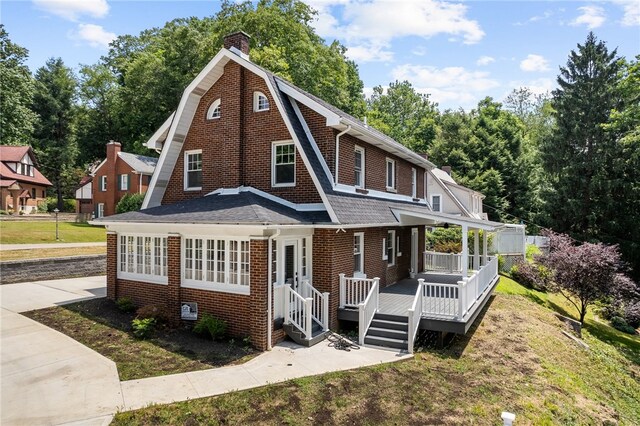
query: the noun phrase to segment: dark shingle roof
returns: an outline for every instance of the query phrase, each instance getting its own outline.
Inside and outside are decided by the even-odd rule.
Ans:
[[[301,212],[265,198],[251,192],[241,192],[237,194],[228,195],[214,194],[191,200],[111,216],[94,220],[99,222],[174,223],[232,224],[301,224],[324,223],[330,222],[328,214],[324,211]]]

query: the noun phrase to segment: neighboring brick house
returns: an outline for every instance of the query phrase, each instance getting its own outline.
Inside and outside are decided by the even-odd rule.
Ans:
[[[154,303],[167,306],[176,318],[190,319],[197,304],[197,314],[208,313],[227,321],[232,336],[249,336],[257,349],[268,349],[287,335],[310,342],[328,328],[338,329],[338,321],[351,319],[346,305],[364,304],[360,329],[367,330],[377,309],[378,291],[424,270],[423,257],[426,226],[453,224],[468,229],[496,229],[497,223],[432,212],[427,201],[426,173],[435,166],[421,156],[351,116],[249,61],[249,38],[242,32],[225,37],[225,45],[185,90],[177,109],[147,142],[148,148],[162,151],[141,211],[121,214],[93,221],[107,227],[107,296],[112,299],[129,296],[139,305]],[[465,307],[457,313],[465,331],[473,312]],[[486,276],[495,284],[498,272]],[[465,261],[461,275],[468,276]]]
[[[26,213],[30,213],[38,208],[39,204],[45,202],[47,188],[53,185],[37,168],[37,162],[32,148],[28,146],[0,146],[0,210],[11,210],[15,212],[22,211]]]
[[[483,204],[482,200],[486,197],[481,193],[456,183],[451,174],[451,166],[442,166],[440,169],[436,168],[429,170],[427,177],[427,190],[429,194],[429,203],[434,211],[480,219],[486,219],[487,215],[483,211]]]
[[[116,207],[121,198],[126,194],[146,193],[158,159],[131,153],[122,152],[120,142],[110,141],[106,147],[106,159],[98,165],[91,175],[90,180],[84,182],[76,192],[77,206],[87,206],[87,200],[91,200],[91,207],[95,217],[98,218],[115,214]],[[88,207],[81,207],[84,214]]]

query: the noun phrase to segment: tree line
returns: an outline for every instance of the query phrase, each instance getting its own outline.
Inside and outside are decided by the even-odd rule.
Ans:
[[[251,35],[251,60],[354,116],[367,119],[368,123],[415,151],[426,153],[435,165],[451,165],[456,181],[485,194],[484,209],[490,219],[528,224],[530,234],[545,226],[567,233],[578,240],[619,244],[625,259],[633,265],[636,279],[640,274],[640,70],[637,57],[627,61],[591,34],[568,55],[567,63],[559,68],[558,88],[551,93],[536,95],[526,88],[516,88],[502,103],[487,96],[471,110],[440,110],[428,95],[418,93],[409,81],[394,81],[385,88],[377,86],[370,97],[365,99],[357,65],[345,56],[346,48],[336,40],[328,44],[313,30],[314,9],[297,0],[262,0],[256,3],[224,1],[219,12],[211,17],[178,19],[134,35],[119,36],[111,43],[109,51],[96,64],[81,65],[76,75],[60,58],[52,58],[32,75],[25,63],[29,51],[13,43],[0,24],[0,73],[2,85],[0,135],[3,144],[31,144],[38,154],[41,168],[53,183],[58,200],[71,194],[86,166],[104,157],[105,142],[118,139],[125,151],[153,155],[143,144],[177,106],[183,90],[221,48],[225,34],[241,29]]]

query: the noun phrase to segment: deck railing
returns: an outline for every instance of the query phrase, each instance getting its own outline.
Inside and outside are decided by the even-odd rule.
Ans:
[[[418,279],[418,287],[412,304],[408,311],[408,352],[413,353],[415,339],[419,328],[420,320],[422,316],[423,296],[424,279]]]
[[[367,298],[374,284],[378,284],[379,289],[379,278],[368,279],[366,278],[346,277],[345,274],[340,274],[340,308],[350,307],[351,308],[356,308]]]
[[[368,293],[363,301],[358,304],[359,322],[359,344],[364,346],[364,341],[366,334],[375,314],[378,310],[379,306],[379,278],[374,278],[373,283]]]
[[[328,313],[329,305],[329,293],[327,292],[321,293],[310,284],[309,280],[302,280],[300,289],[302,297],[312,299],[312,305],[311,312],[312,318],[322,326],[324,332],[329,329],[329,317]]]
[[[459,284],[451,284],[424,282],[421,287],[423,292],[422,305],[422,314],[431,317],[437,317],[454,318],[458,316],[458,310],[459,306],[458,302],[459,288]]]
[[[427,271],[444,272],[449,273],[462,272],[462,253],[444,253],[432,251],[426,251],[423,253],[424,263],[424,270]],[[478,256],[478,265],[476,265],[474,254],[470,254],[468,257],[468,270],[477,270],[484,264],[483,256]]]
[[[292,324],[297,328],[304,333],[307,340],[311,339],[312,335],[312,310],[313,298],[305,298],[291,288],[291,284],[286,284],[284,290],[285,299],[284,299],[285,307],[284,305],[285,316],[284,318],[285,324]]]
[[[459,320],[463,320],[471,312],[478,300],[484,293],[489,286],[498,276],[498,261],[497,257],[489,257],[486,265],[482,266],[479,271],[477,271],[468,278],[458,282],[460,292],[460,296],[458,302],[458,311],[456,316]]]

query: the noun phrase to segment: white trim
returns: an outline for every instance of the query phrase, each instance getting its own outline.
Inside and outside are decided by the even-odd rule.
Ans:
[[[455,195],[448,186],[446,182],[441,179],[433,172],[429,171],[433,177],[435,182],[442,188],[458,207],[461,211],[461,214],[466,215],[464,216],[472,217],[471,213],[468,210],[464,205]],[[459,187],[463,189],[468,190],[468,188],[464,187]],[[460,186],[457,183],[456,186]]]
[[[95,177],[97,173],[100,169],[107,161],[106,157],[93,171],[94,172],[90,173],[90,176]]]
[[[168,285],[168,234],[150,234],[128,233],[118,233],[116,239],[117,250],[116,251],[117,256],[116,261],[117,266],[116,270],[118,279],[125,279],[163,285]],[[151,257],[149,265],[150,269],[154,272],[156,264],[155,258],[155,238],[160,238],[161,242],[160,249],[160,267],[167,275],[158,275],[154,273],[148,274],[144,273],[122,271],[122,244],[121,240],[123,237],[128,239],[130,237],[134,239],[135,252],[133,252],[133,265],[137,268],[137,238],[148,238],[152,239],[152,246],[150,256]],[[166,248],[167,252],[164,256],[164,249],[163,240],[165,240],[167,245]],[[144,260],[142,266],[144,271]],[[144,239],[143,241],[143,251],[144,249]],[[144,258],[144,251],[142,255]]]
[[[336,126],[340,124],[340,116],[323,106],[319,103],[312,99],[304,95],[299,91],[294,89],[287,84],[283,84],[278,86],[281,91],[294,99],[302,103],[326,118],[326,126]]]
[[[443,212],[443,199],[442,194],[438,194],[431,194],[430,199],[430,203],[432,211],[437,212]],[[439,199],[438,210],[435,209],[433,199],[434,201],[434,197],[438,197]]]
[[[119,178],[120,183],[119,188],[120,191],[127,191],[129,188],[129,174],[120,174],[120,180]],[[123,182],[124,183],[126,184],[123,185]]]
[[[364,189],[366,186],[365,169],[366,171],[365,162],[365,148],[355,144],[354,149],[354,176],[355,174],[355,157],[356,153],[360,153],[361,157],[361,171],[360,169],[361,185],[356,182],[354,184],[355,188]]]
[[[297,204],[284,199],[275,195],[271,194],[250,186],[243,186],[236,188],[220,188],[205,195],[214,195],[218,194],[223,195],[236,195],[242,192],[250,192],[280,204],[297,211],[326,211],[326,206],[322,203],[303,203]]]
[[[97,203],[97,217],[100,218],[104,217],[104,211],[105,203]]]
[[[379,198],[394,201],[406,201],[411,202],[417,205],[423,206],[428,204],[425,199],[419,199],[419,201],[415,201],[411,196],[400,194],[393,192],[380,191],[371,189],[366,189],[367,193],[366,194],[360,193],[356,191],[356,187],[342,184],[337,184],[334,189],[337,192],[352,194],[357,194],[366,197]]]
[[[175,116],[175,111],[169,115],[169,116],[157,130],[148,140],[145,144],[147,148],[156,150],[161,148],[159,140],[164,134],[168,132],[168,131],[171,126],[173,119]]]
[[[189,181],[188,178],[188,171],[189,173],[188,167],[189,159],[188,161],[190,155],[195,155],[200,154],[201,162],[201,167],[200,172],[203,174],[202,149],[198,149],[192,150],[185,151],[183,156],[184,160],[183,167],[183,191],[198,191],[202,190],[202,186],[196,187],[192,187],[188,186]]]
[[[215,100],[214,100],[207,110],[206,117],[207,120],[211,120],[220,119],[221,115],[221,99],[219,98]],[[213,116],[217,109],[217,116]]]
[[[386,157],[385,168],[385,185],[387,191],[396,192],[397,190],[397,181],[396,183],[397,167],[396,160]],[[389,181],[389,164],[393,165],[392,166],[392,185],[390,186],[388,185]]]
[[[418,185],[417,178],[417,169],[413,167],[411,168],[412,174],[412,178],[411,176],[412,182],[412,198],[417,198],[417,183]]]
[[[282,141],[272,141],[271,158],[271,187],[295,187],[296,183],[296,157],[297,151],[295,142],[292,140],[286,140]],[[276,150],[278,146],[286,146],[288,145],[292,145],[294,150],[293,157],[293,182],[277,183],[276,180]],[[285,165],[290,165],[290,163],[286,163]]]
[[[101,175],[99,178],[100,192],[106,192],[107,190],[107,175]]]
[[[358,238],[360,239],[360,266],[359,264],[360,269],[356,271],[354,262],[354,270],[353,272],[354,276],[364,275],[365,271],[364,272],[365,258],[365,232],[356,232],[353,234],[354,238],[354,251],[353,255],[356,256],[355,247],[355,239]]]
[[[388,263],[387,267],[395,266],[396,264],[397,251],[396,242],[396,233],[394,229],[390,230],[387,230],[387,237],[382,241],[386,240],[387,244],[390,244],[390,247],[385,247],[386,259]],[[388,249],[391,248],[392,252],[391,260],[388,259]]]
[[[260,91],[254,91],[253,94],[253,111],[256,112],[261,112],[268,111],[270,108],[270,104],[269,99],[265,94]],[[260,108],[260,99],[261,97],[265,99],[267,107],[265,108]]]

